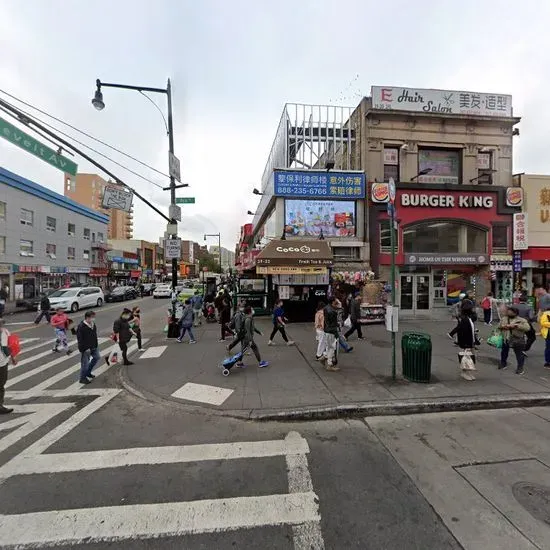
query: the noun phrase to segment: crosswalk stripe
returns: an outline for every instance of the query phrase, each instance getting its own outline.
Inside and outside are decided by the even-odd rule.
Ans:
[[[146,359],[157,358],[161,356],[167,348],[167,346],[155,346],[148,349],[143,353],[141,354],[140,359]]]
[[[18,383],[44,371],[48,370],[48,369],[69,359],[69,356],[63,355],[55,359],[38,367],[32,369],[13,378],[9,379],[5,386],[7,388],[11,387]],[[109,339],[107,338],[99,338],[98,341],[100,345]],[[45,354],[40,354],[36,356],[35,355],[34,359],[38,359],[45,355]],[[46,352],[46,354],[51,354],[53,352]]]
[[[20,344],[23,345],[24,345],[31,342],[39,340],[41,338],[35,337],[37,338],[24,338],[20,339]]]
[[[32,346],[28,347],[26,347],[24,342],[22,341],[21,340],[22,348],[20,354],[20,355],[24,355],[30,352],[40,348],[46,345],[52,345],[55,341],[55,339],[48,339]]]

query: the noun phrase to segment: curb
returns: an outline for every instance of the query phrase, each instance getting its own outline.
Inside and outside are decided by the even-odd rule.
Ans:
[[[249,420],[262,421],[295,421],[322,420],[353,417],[384,416],[447,412],[463,412],[475,410],[486,410],[543,406],[550,406],[550,393],[536,393],[511,396],[496,395],[418,400],[412,399],[397,401],[381,401],[362,403],[335,405],[337,406],[304,407],[297,409],[252,410],[249,415]]]

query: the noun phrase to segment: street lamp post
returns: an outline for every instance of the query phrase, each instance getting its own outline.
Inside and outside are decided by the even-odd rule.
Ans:
[[[151,101],[157,108],[163,117],[166,127],[169,143],[170,186],[164,190],[170,190],[170,213],[169,232],[172,238],[177,238],[177,220],[173,216],[176,204],[176,189],[183,187],[187,187],[187,184],[176,185],[176,176],[172,166],[172,159],[175,159],[174,150],[173,120],[172,107],[171,81],[168,78],[166,89],[162,88],[158,88],[101,82],[98,78],[96,81],[96,91],[94,97],[91,101],[93,106],[98,110],[102,110],[106,107],[103,98],[102,88],[106,87],[133,90],[142,93],[147,92],[165,94],[167,97],[168,120],[166,121],[162,112],[152,100]],[[177,285],[178,273],[178,258],[172,258],[172,287],[174,291]],[[175,302],[172,305],[172,325],[175,320]]]
[[[208,236],[209,237],[218,237],[218,242],[219,262],[219,267],[220,273],[223,273],[222,267],[222,263],[221,242],[221,233],[217,233],[215,234],[204,234],[204,240],[206,241]]]

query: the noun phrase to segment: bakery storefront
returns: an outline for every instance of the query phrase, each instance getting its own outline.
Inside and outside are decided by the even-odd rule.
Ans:
[[[401,312],[415,314],[426,313],[435,308],[444,308],[456,303],[461,292],[469,289],[479,301],[487,291],[493,290],[497,298],[508,299],[502,294],[512,290],[512,262],[499,262],[499,270],[496,269],[496,258],[508,257],[511,253],[511,236],[513,213],[520,210],[512,205],[511,195],[505,187],[414,184],[399,184],[396,193],[395,214],[397,232],[396,265],[398,270],[397,281],[397,293]],[[372,189],[371,200],[375,215],[370,218],[372,243],[378,242],[379,246],[371,246],[371,260],[374,271],[379,273],[381,279],[390,280],[391,265],[390,222],[386,204],[374,202],[385,195],[377,189]]]
[[[272,308],[277,299],[282,299],[287,317],[293,322],[304,322],[313,320],[318,302],[327,302],[330,271],[333,261],[332,249],[325,240],[288,240],[271,240],[256,258],[256,274],[267,277],[268,308]]]

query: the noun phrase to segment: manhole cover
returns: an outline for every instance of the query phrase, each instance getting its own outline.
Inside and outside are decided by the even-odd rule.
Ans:
[[[533,517],[550,525],[550,488],[533,483],[527,482],[517,482],[512,487],[512,491],[515,498]]]
[[[383,340],[370,340],[369,343],[374,346],[376,347],[383,348],[391,348],[391,342],[390,342]]]

